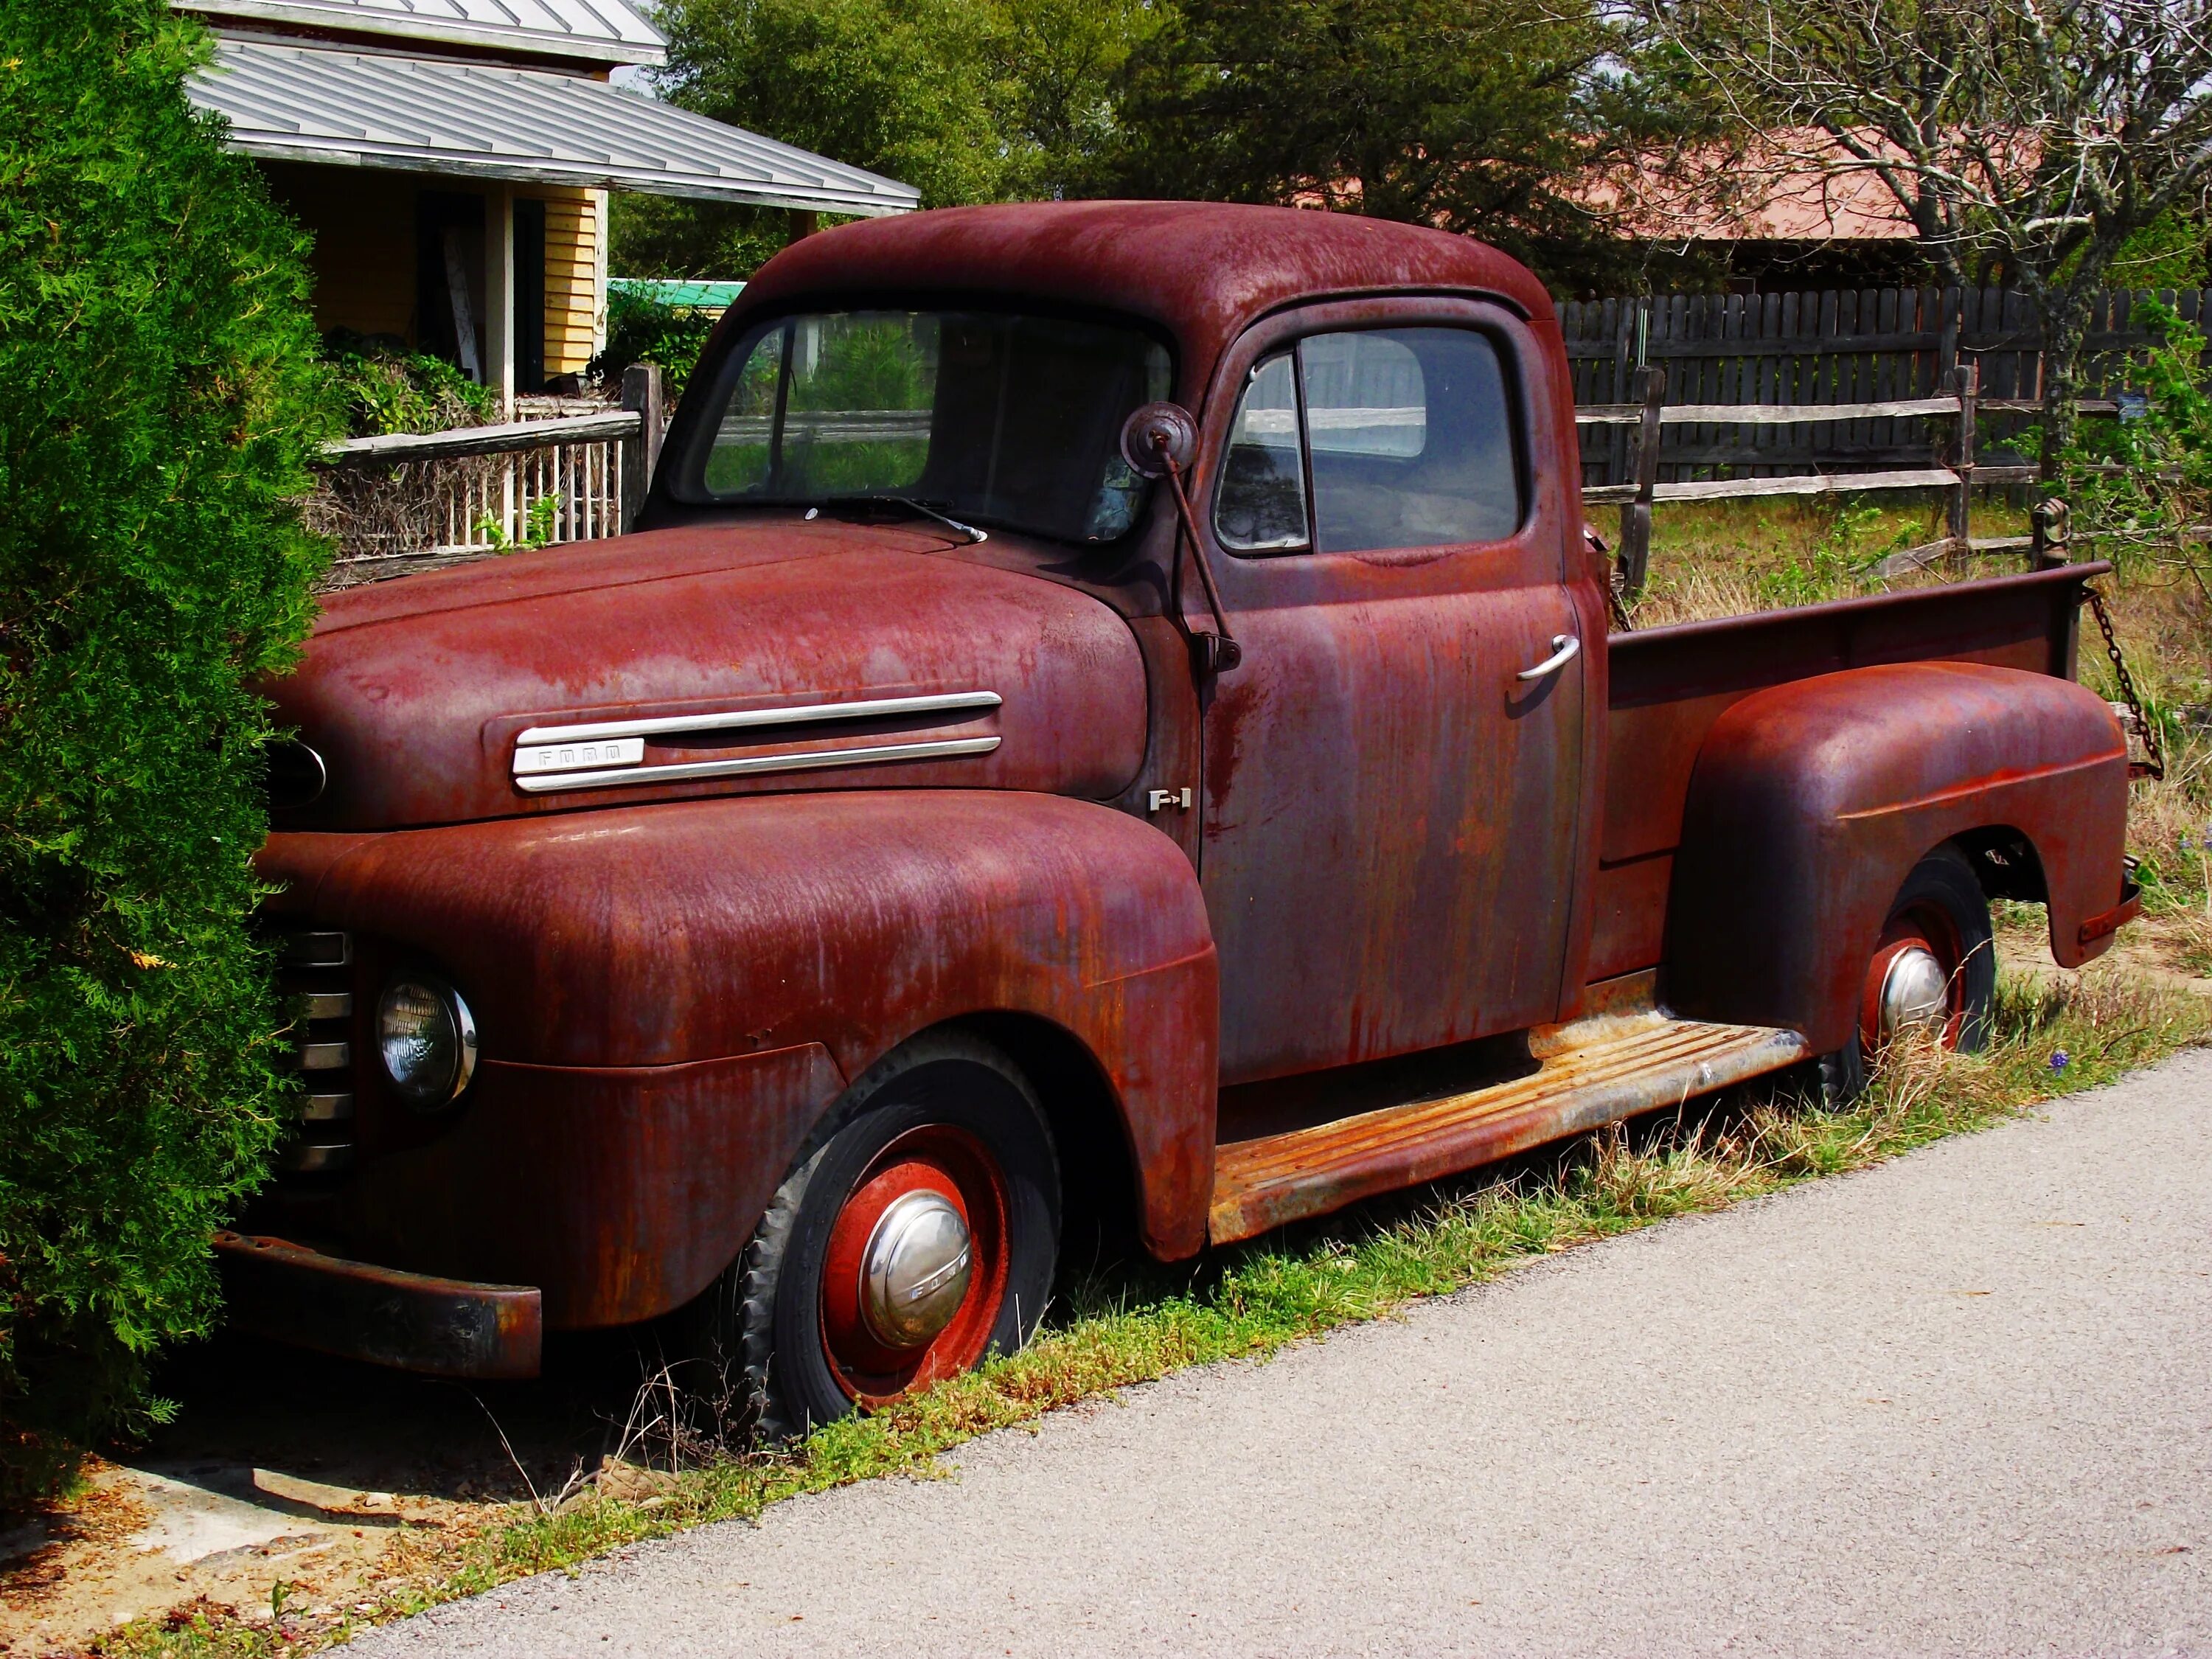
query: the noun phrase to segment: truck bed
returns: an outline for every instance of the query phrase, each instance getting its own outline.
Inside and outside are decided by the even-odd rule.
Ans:
[[[2093,562],[1803,607],[1613,635],[1608,640],[1609,708],[1605,800],[1589,978],[1593,984],[1656,967],[1661,959],[1668,890],[1692,765],[1714,721],[1739,698],[1768,687],[1850,668],[1914,661],[1970,661],[2072,678],[2080,588],[2110,566]]]

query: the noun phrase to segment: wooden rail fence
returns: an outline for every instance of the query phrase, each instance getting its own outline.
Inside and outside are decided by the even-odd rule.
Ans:
[[[1982,553],[2044,549],[2044,525],[2033,535],[1977,538],[1971,536],[1972,494],[1976,485],[2035,482],[2040,471],[2032,465],[1977,465],[1974,441],[1979,413],[1989,406],[1979,398],[1978,367],[1970,363],[1953,370],[1948,394],[1857,404],[1667,404],[1668,373],[1656,367],[1640,370],[1644,395],[1640,404],[1577,410],[1576,421],[1585,435],[1593,429],[1635,426],[1629,483],[1584,485],[1584,506],[1620,505],[1622,521],[1616,563],[1625,594],[1640,592],[1648,569],[1652,507],[1658,502],[1884,490],[1942,490],[1948,493],[1946,535],[1936,541],[1893,554],[1883,562],[1882,574],[1895,575],[1947,556],[1959,561]],[[1772,474],[1738,477],[1660,481],[1668,427],[1726,424],[1756,430],[1907,418],[1949,421],[1952,429],[1947,464],[1881,471]],[[2082,400],[2084,412],[2112,412],[2118,404],[2109,400]]]
[[[1971,363],[1979,370],[1979,410],[1998,444],[2039,406],[2045,387],[2040,331],[2026,295],[2001,290],[1924,288],[1739,295],[1631,296],[1563,303],[1560,313],[1578,409],[1584,416],[1582,454],[1585,485],[1615,487],[1633,483],[1642,367],[1663,368],[1674,407],[1711,410],[1710,419],[1669,416],[1661,439],[1660,480],[1669,483],[1717,476],[1934,468],[1944,460],[1923,415],[1905,406],[1951,392],[1956,370]],[[2087,386],[2107,393],[2124,375],[2127,356],[2151,343],[2130,320],[2139,301],[2155,298],[2199,326],[2212,319],[2212,290],[2116,290],[2097,296],[2091,313]],[[1826,419],[1758,422],[1741,414],[1743,406],[1833,406]]]

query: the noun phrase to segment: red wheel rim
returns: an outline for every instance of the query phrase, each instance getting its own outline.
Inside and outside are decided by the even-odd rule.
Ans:
[[[1885,1046],[1882,1023],[1884,992],[1892,969],[1900,957],[1917,950],[1933,957],[1944,978],[1944,1019],[1937,1034],[1942,1048],[1955,1049],[1964,1024],[1966,994],[1963,972],[1964,946],[1955,925],[1940,907],[1917,903],[1900,912],[1887,924],[1868,967],[1859,1008],[1859,1033],[1863,1050],[1870,1056]]]
[[[1006,1186],[997,1161],[976,1137],[950,1125],[927,1125],[904,1133],[879,1152],[848,1193],[832,1229],[822,1278],[820,1317],[824,1356],[841,1389],[862,1406],[881,1405],[974,1366],[982,1357],[1004,1304],[1009,1267]],[[895,1202],[915,1193],[934,1193],[957,1210],[969,1233],[969,1263],[967,1291],[947,1324],[920,1347],[890,1346],[872,1330],[862,1309],[863,1262],[875,1230]]]

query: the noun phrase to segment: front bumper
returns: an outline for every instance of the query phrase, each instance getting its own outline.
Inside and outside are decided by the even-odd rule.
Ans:
[[[540,1371],[544,1326],[541,1290],[534,1286],[471,1282],[415,1273],[332,1256],[282,1239],[221,1231],[214,1237],[232,1325],[275,1340],[339,1356],[432,1375],[477,1378],[529,1378]]]

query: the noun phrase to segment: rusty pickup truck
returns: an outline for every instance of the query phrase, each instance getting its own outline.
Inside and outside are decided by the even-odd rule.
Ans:
[[[1109,1227],[1169,1261],[1784,1068],[1842,1096],[1903,1032],[1976,1044],[1992,1000],[1991,896],[2042,904],[2060,964],[2097,956],[2137,904],[2123,857],[2129,749],[2109,707],[2074,679],[2086,563],[1705,623],[1611,632],[1607,560],[1584,527],[1570,374],[1552,302],[1525,268],[1471,240],[1346,215],[1186,204],[1051,204],[947,210],[825,231],[778,254],[718,325],[674,419],[636,532],[356,587],[329,600],[299,670],[268,688],[297,742],[272,763],[268,920],[298,1019],[301,1125],[274,1185],[220,1245],[239,1322],[321,1349],[453,1376],[534,1375],[547,1334],[670,1322],[739,1366],[769,1425],[791,1429],[885,1401],[1023,1342],[1045,1310],[1069,1228]]]

